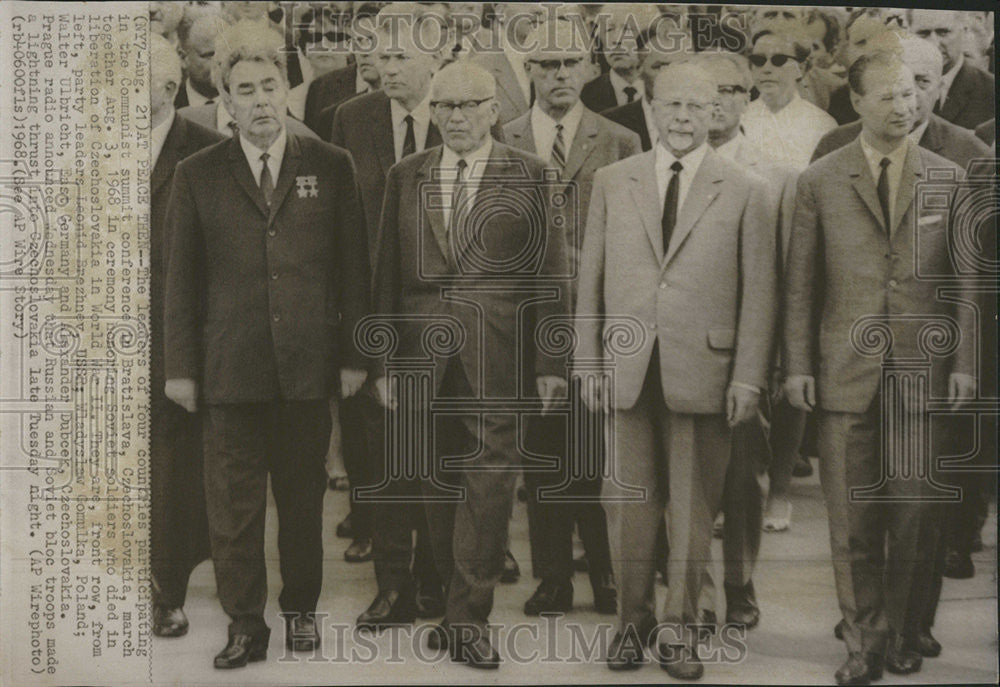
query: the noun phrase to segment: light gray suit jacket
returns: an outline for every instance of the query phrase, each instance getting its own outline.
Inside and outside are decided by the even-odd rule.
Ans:
[[[725,413],[725,392],[731,380],[766,389],[774,329],[776,284],[775,211],[772,196],[762,179],[709,150],[696,173],[679,213],[668,250],[664,256],[661,224],[662,208],[655,173],[655,151],[645,152],[606,167],[596,172],[582,251],[576,324],[579,341],[577,360],[604,357],[614,329],[614,316],[630,316],[644,326],[634,354],[616,360],[613,407],[626,410],[635,404],[645,379],[654,343],[658,342],[662,394],[670,411],[684,413]]]

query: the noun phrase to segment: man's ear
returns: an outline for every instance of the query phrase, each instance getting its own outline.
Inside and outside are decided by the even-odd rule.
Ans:
[[[499,118],[500,110],[500,104],[495,98],[490,104],[490,121],[491,127],[496,126],[498,122]]]
[[[168,80],[164,85],[164,90],[168,92],[170,96],[171,102],[177,94],[179,87],[179,82],[172,80]]]

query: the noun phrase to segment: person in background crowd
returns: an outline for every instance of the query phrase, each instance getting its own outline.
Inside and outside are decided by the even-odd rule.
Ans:
[[[495,49],[472,56],[472,60],[492,73],[496,81],[497,91],[496,95],[500,108],[499,122],[501,126],[525,113],[532,102],[531,83],[524,66],[526,55],[524,48],[528,35],[544,20],[547,10],[545,6],[533,3],[506,3],[496,3],[495,8],[499,51]]]
[[[581,100],[586,107],[595,112],[600,112],[641,99],[646,94],[641,71],[648,35],[644,26],[640,26],[635,4],[613,4],[604,6],[599,16],[598,27],[603,56],[611,70],[585,85],[581,93]]]
[[[293,88],[289,94],[289,112],[298,119],[304,120],[307,97],[312,84],[317,79],[332,72],[348,68],[350,35],[335,28],[324,32],[320,28],[321,24],[317,23],[313,28],[302,30],[299,47],[304,58],[302,64],[309,65],[308,74],[304,75],[304,81]]]
[[[179,41],[178,50],[182,57],[186,78],[182,88],[178,92],[174,105],[178,109],[189,106],[200,106],[217,103],[219,95],[212,78],[212,66],[214,62],[216,38],[230,25],[220,14],[203,14],[192,17],[186,15],[179,25],[177,31]]]
[[[759,98],[749,104],[742,118],[743,129],[749,143],[760,151],[771,162],[787,164],[800,171],[806,167],[817,142],[825,133],[836,127],[836,121],[824,111],[800,97],[797,85],[802,76],[802,64],[808,52],[791,36],[764,31],[754,36],[749,59],[754,83],[760,94]]]
[[[149,5],[150,21],[150,32],[164,37],[174,45],[177,41],[176,30],[185,12],[184,7],[181,3],[168,1],[151,1]]]
[[[652,47],[647,51],[643,62],[642,73],[645,94],[643,98],[605,111],[602,116],[639,134],[642,151],[652,150],[658,139],[658,134],[653,115],[651,103],[652,84],[658,72],[668,64],[690,57],[691,53],[678,50],[665,51]]]
[[[854,10],[849,16],[845,24],[845,38],[839,49],[839,60],[845,70],[859,57],[867,51],[868,42],[890,28],[879,8],[860,8]],[[830,93],[828,111],[840,125],[858,121],[858,116],[851,104],[850,87],[845,83]]]
[[[839,27],[831,16],[817,9],[813,9],[804,17],[800,26],[791,32],[810,52],[805,61],[803,77],[799,82],[798,87],[801,96],[824,111],[828,109],[831,92],[846,83],[845,73],[839,74],[830,69],[832,62],[831,52],[837,44]]]

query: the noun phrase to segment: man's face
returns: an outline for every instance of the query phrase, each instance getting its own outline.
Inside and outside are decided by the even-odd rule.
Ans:
[[[314,71],[314,78],[343,67],[347,65],[347,46],[350,39],[349,36],[333,29],[322,32],[322,23],[317,21],[305,34],[303,44],[303,51]]]
[[[786,93],[795,88],[797,81],[801,76],[800,66],[794,57],[794,47],[788,39],[775,35],[768,35],[760,38],[754,46],[750,55],[751,65],[750,69],[755,85],[762,95],[774,95]],[[761,66],[754,65],[754,60],[765,59]],[[774,63],[782,62],[779,66]]]
[[[409,24],[401,23],[396,39],[391,41],[387,34],[379,34],[379,45],[377,59],[377,66],[381,81],[381,88],[389,98],[399,100],[421,100],[426,94],[431,79],[439,64],[434,56],[418,48]]]
[[[892,65],[882,66],[874,65],[867,70],[862,80],[864,95],[852,94],[852,103],[866,129],[879,138],[890,140],[898,139],[908,134],[912,128],[915,120],[917,102],[913,74],[908,67],[901,65]]]
[[[734,64],[724,59],[712,59],[705,65],[705,69],[714,77],[717,83],[717,95],[712,107],[709,131],[713,133],[729,132],[739,125],[741,117],[747,106],[749,100],[749,96],[742,84],[739,71]]]
[[[847,40],[844,55],[847,68],[859,57],[865,53],[871,40],[889,29],[880,18],[870,15],[862,15],[852,24],[846,36]]]
[[[182,46],[184,66],[189,80],[206,90],[213,88],[211,72],[215,54],[214,47],[215,35],[213,30],[217,25],[209,19],[197,23],[193,26],[187,42]]]
[[[359,72],[364,80],[369,83],[377,83],[380,77],[378,71],[374,49],[375,45],[375,21],[373,17],[363,17],[356,20],[352,32],[351,51]]]
[[[542,102],[558,108],[569,109],[579,100],[580,92],[589,74],[589,54],[582,51],[563,50],[543,51],[535,51],[526,63],[527,72],[534,85],[536,97]]]
[[[937,46],[941,52],[944,62],[943,71],[947,72],[959,59],[963,50],[965,27],[960,14],[952,11],[914,10],[910,26],[910,31],[919,37],[928,40]]]
[[[660,139],[679,157],[702,144],[707,137],[711,115],[712,106],[717,94],[717,84],[705,72],[680,69],[667,75],[662,74],[656,79],[652,101],[654,117]]]
[[[918,126],[927,120],[933,110],[934,104],[938,101],[942,82],[940,64],[925,56],[914,56],[907,59],[907,65],[912,72],[915,85],[916,105],[916,110],[914,126]]]
[[[820,18],[814,21],[803,25],[800,35],[802,40],[810,49],[810,58],[813,64],[822,68],[828,68],[832,62],[832,57],[828,51],[823,41],[826,31],[826,26]]]
[[[801,28],[803,21],[803,13],[800,8],[775,6],[759,9],[756,17],[754,33],[767,29],[780,33],[797,31]]]
[[[150,104],[151,110],[154,115],[171,105],[176,94],[179,84],[177,80],[170,76],[159,73],[154,63],[152,67],[150,83]]]
[[[446,145],[455,152],[461,155],[475,150],[483,145],[499,115],[499,106],[490,90],[474,80],[457,78],[453,72],[447,79],[440,79],[432,88],[431,100],[435,103],[460,107],[439,106],[432,109],[432,115]]]
[[[228,101],[230,112],[242,132],[252,139],[273,141],[285,125],[288,89],[286,81],[275,64],[268,62],[244,60],[235,64],[230,72]]]
[[[499,3],[497,7],[498,13],[502,16],[507,38],[515,41],[516,46],[524,46],[529,35],[544,20],[547,11],[546,7],[534,3],[522,2],[514,3]]]
[[[638,25],[629,14],[619,11],[614,11],[608,17],[603,38],[603,54],[611,68],[619,72],[627,72],[638,68],[642,62],[642,55],[637,44]]]
[[[183,15],[184,7],[180,3],[174,2],[164,2],[154,1],[149,3],[150,21],[150,31],[166,37],[175,31]]]

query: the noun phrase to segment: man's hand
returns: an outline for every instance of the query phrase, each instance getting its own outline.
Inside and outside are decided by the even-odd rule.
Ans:
[[[376,379],[374,383],[377,399],[382,406],[394,411],[397,407],[397,400],[394,395],[390,396],[387,377],[383,376]]]
[[[367,377],[367,371],[363,370],[348,368],[341,368],[340,373],[340,380],[341,398],[347,398],[353,396],[361,387],[364,383]]]
[[[566,394],[567,384],[564,378],[556,376],[538,376],[536,380],[538,394],[543,402],[543,415],[547,412],[556,398],[565,398]]]
[[[761,393],[741,385],[730,384],[726,392],[727,410],[727,420],[730,427],[749,420],[755,415]]]
[[[166,381],[164,390],[167,397],[172,401],[183,407],[187,411],[191,413],[197,412],[197,402],[198,390],[196,380],[183,378],[184,379],[170,379]]]
[[[949,377],[949,394],[948,399],[951,404],[951,410],[958,410],[965,402],[976,397],[976,377],[960,373],[952,373]]]
[[[813,376],[809,375],[792,375],[787,378],[784,385],[785,394],[792,406],[806,412],[810,412],[816,407],[815,384],[815,380]]]
[[[598,384],[589,384],[583,383],[581,386],[581,397],[586,407],[592,412],[596,413],[609,411],[609,399],[607,395],[601,393],[601,386]]]

